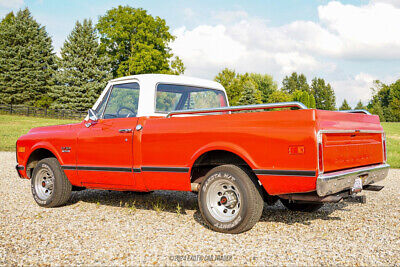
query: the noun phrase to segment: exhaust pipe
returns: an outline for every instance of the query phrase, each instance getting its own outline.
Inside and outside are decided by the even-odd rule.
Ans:
[[[198,192],[200,189],[200,184],[198,183],[191,183],[191,191],[194,192]]]
[[[344,196],[336,195],[332,195],[321,197],[314,193],[308,193],[306,194],[291,194],[277,195],[281,198],[286,199],[292,201],[314,202],[331,203],[336,203],[342,200]]]

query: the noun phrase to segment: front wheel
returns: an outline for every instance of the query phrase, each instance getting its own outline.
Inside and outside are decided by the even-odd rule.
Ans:
[[[309,212],[313,212],[319,210],[323,205],[323,203],[310,203],[292,202],[288,201],[290,200],[284,199],[280,199],[281,203],[288,209],[292,211]]]
[[[207,173],[206,178],[202,183],[200,188],[198,200],[201,213],[204,219],[211,229],[219,232],[230,233],[234,234],[244,232],[252,228],[259,220],[262,214],[263,204],[262,192],[256,183],[253,175],[247,171],[240,168],[234,165],[223,165],[214,168]]]
[[[66,203],[71,196],[72,186],[62,169],[57,159],[53,158],[46,158],[39,161],[37,165],[34,169],[33,174],[31,180],[31,190],[34,198],[36,202],[39,206],[46,207],[55,207],[60,206]]]

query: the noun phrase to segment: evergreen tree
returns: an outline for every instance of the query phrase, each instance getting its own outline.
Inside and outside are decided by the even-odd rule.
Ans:
[[[316,107],[317,109],[330,110],[335,110],[335,94],[329,83],[326,84],[324,79],[320,78],[314,78],[312,81],[311,88],[311,92],[313,95],[315,99],[316,103]]]
[[[92,20],[85,20],[81,23],[77,21],[74,28],[61,48],[61,58],[59,61],[59,70],[56,77],[57,84],[52,91],[51,95],[54,99],[53,107],[74,110],[84,111],[92,107],[105,86],[108,80],[111,79],[110,66],[109,62],[105,56],[98,56],[99,44],[95,29],[92,24]]]
[[[16,104],[35,105],[38,101],[47,96],[47,94],[54,82],[53,76],[56,68],[51,38],[48,35],[44,27],[40,26],[32,17],[28,8],[17,12],[16,17],[12,14],[8,15],[0,24],[0,102],[8,104]]]
[[[341,106],[340,106],[339,110],[351,110],[351,108],[346,99],[344,99]]]
[[[3,18],[1,22],[2,24],[5,23],[12,23],[12,22],[15,18],[15,16],[13,12],[8,13],[4,18]]]
[[[290,77],[288,76],[287,76],[283,79],[282,84],[283,85],[282,90],[283,92],[291,94],[297,90],[308,92],[310,92],[310,88],[307,82],[306,76],[303,74],[298,75],[296,72],[293,72]]]
[[[316,108],[316,104],[315,99],[313,95],[305,91],[296,90],[292,95],[292,100],[300,102],[307,106],[309,108]]]
[[[261,92],[257,89],[256,84],[252,81],[249,80],[244,83],[243,90],[241,93],[241,96],[238,102],[238,105],[244,105],[261,104],[262,102],[262,97]]]
[[[366,110],[367,109],[366,105],[365,107],[360,99],[359,101],[354,109],[357,110]]]

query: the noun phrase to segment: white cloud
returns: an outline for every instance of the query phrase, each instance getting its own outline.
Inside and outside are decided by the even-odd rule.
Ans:
[[[267,27],[266,22],[255,19],[250,19],[241,21],[231,25],[224,25],[220,24],[215,26],[206,25],[202,25],[190,30],[183,27],[175,30],[173,34],[178,37],[171,45],[175,54],[182,58],[187,68],[186,74],[211,78],[223,68],[227,67],[235,69],[240,72],[263,72],[276,74],[280,76],[300,69],[304,71],[310,71],[321,69],[332,68],[332,64],[323,64],[315,59],[312,55],[300,50],[292,49],[292,45],[287,45],[285,41],[290,41],[286,35],[280,36],[281,34],[279,30]]]
[[[378,78],[374,76],[366,73],[360,73],[354,77],[350,77],[344,80],[339,80],[331,82],[331,84],[336,94],[336,98],[337,107],[341,107],[340,106],[345,98],[353,109],[360,99],[365,106],[371,98],[372,94],[372,90],[371,89],[373,85],[373,81]]]
[[[373,64],[371,60],[400,60],[400,0],[372,0],[368,3],[360,6],[345,5],[335,0],[318,7],[318,13],[319,21],[296,21],[275,27],[270,26],[268,20],[251,17],[244,11],[226,11],[212,15],[218,25],[200,25],[191,30],[183,27],[173,31],[177,38],[171,46],[174,53],[182,58],[187,68],[186,74],[200,77],[213,78],[222,68],[227,67],[234,69],[239,72],[248,72],[271,73],[279,83],[284,76],[294,71],[305,73],[310,79],[315,76],[322,77],[330,77],[329,81],[336,92],[338,106],[346,98],[353,107],[361,99],[365,104],[371,97],[371,88],[374,79],[386,80],[378,75],[364,73],[360,70],[353,70],[354,75],[349,74],[344,76],[340,65],[348,60],[363,60],[367,64]]]
[[[337,1],[333,1],[324,6],[318,7],[318,12],[322,27],[337,37],[341,45],[338,46],[338,56],[346,58],[379,59],[400,59],[400,8],[396,8],[391,4],[375,2],[359,7],[351,5],[345,5]]]
[[[372,0],[371,3],[385,3],[390,4],[396,7],[400,8],[400,1],[398,0]]]
[[[24,6],[24,0],[0,0],[0,7],[5,8],[18,8],[22,6],[23,4]]]

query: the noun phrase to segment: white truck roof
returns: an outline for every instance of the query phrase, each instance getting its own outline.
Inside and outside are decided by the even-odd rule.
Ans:
[[[155,112],[155,106],[156,88],[159,83],[185,85],[220,90],[226,92],[223,86],[217,82],[209,80],[179,75],[155,74],[141,74],[139,75],[135,75],[118,78],[109,81],[106,87],[103,91],[99,98],[94,105],[92,109],[96,109],[108,90],[112,85],[119,84],[134,82],[139,83],[140,89],[139,97],[138,110],[137,117],[148,116],[165,116],[165,114]]]

